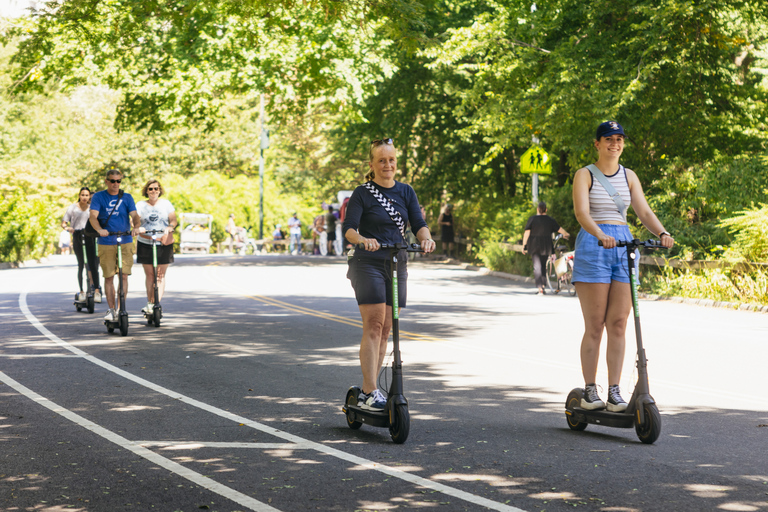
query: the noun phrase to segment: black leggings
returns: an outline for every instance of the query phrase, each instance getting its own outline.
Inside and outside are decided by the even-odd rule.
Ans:
[[[546,279],[545,275],[546,263],[550,255],[545,254],[535,253],[531,253],[535,283],[537,287],[546,287]]]
[[[100,289],[99,278],[99,261],[96,250],[95,238],[85,236],[85,249],[88,261],[88,264],[92,274],[93,283],[94,287]],[[80,291],[83,291],[83,272],[85,263],[84,261],[82,235],[82,230],[76,230],[73,234],[73,247],[78,263],[78,282]]]

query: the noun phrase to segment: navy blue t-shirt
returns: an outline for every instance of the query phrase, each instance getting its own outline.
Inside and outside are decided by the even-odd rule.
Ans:
[[[98,217],[98,221],[106,229],[111,232],[126,232],[131,230],[130,213],[136,211],[136,206],[134,200],[130,194],[125,192],[118,203],[118,195],[111,195],[105,190],[96,193],[92,196],[90,210],[95,210],[99,212]],[[98,237],[98,245],[117,245],[116,236]],[[122,244],[127,244],[132,243],[133,238],[129,236],[122,238]],[[117,203],[117,210],[110,217],[110,212],[112,211]],[[106,225],[103,223],[108,220]]]
[[[375,239],[381,244],[392,244],[405,242],[398,227],[380,203],[362,184],[354,190],[347,205],[345,220],[342,227],[343,236],[350,229],[357,230],[362,237]],[[417,233],[422,228],[427,226],[421,214],[417,195],[410,185],[396,181],[394,186],[390,188],[384,188],[372,181],[370,183],[386,197],[401,215],[406,225],[410,222],[413,233]],[[389,251],[381,250],[373,252],[357,249],[355,254],[360,257],[367,258],[385,259],[389,257]]]

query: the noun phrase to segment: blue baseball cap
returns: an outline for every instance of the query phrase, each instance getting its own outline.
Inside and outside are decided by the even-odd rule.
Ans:
[[[618,122],[614,121],[607,121],[600,124],[597,129],[596,134],[596,139],[600,140],[601,137],[605,137],[617,134],[625,135],[623,128]]]

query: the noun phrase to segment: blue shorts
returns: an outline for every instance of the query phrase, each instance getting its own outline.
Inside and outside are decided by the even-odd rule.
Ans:
[[[573,282],[596,283],[604,283],[608,284],[612,281],[626,283],[630,282],[627,265],[627,251],[625,247],[609,249],[605,249],[598,245],[598,240],[582,228],[576,238],[574,259]],[[622,240],[630,240],[634,238],[626,225],[599,224],[600,229],[607,235],[614,237],[617,241]],[[639,256],[635,261],[636,268],[639,261]]]
[[[369,258],[361,258],[354,256],[349,261],[347,276],[351,282],[358,305],[369,304],[379,304],[384,303],[389,306],[393,304],[391,277],[392,279],[391,261],[387,259]],[[398,269],[398,308],[406,308],[407,278],[406,258],[399,258]]]

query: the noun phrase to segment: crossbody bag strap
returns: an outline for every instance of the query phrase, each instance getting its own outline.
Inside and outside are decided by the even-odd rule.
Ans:
[[[362,184],[377,200],[395,223],[399,229],[404,241],[406,240],[405,235],[405,223],[401,215],[392,205],[389,199],[388,199],[377,189],[369,182]]]
[[[600,183],[613,201],[618,209],[624,220],[626,223],[626,206],[620,195],[602,172],[593,164],[591,164],[586,167]]]

